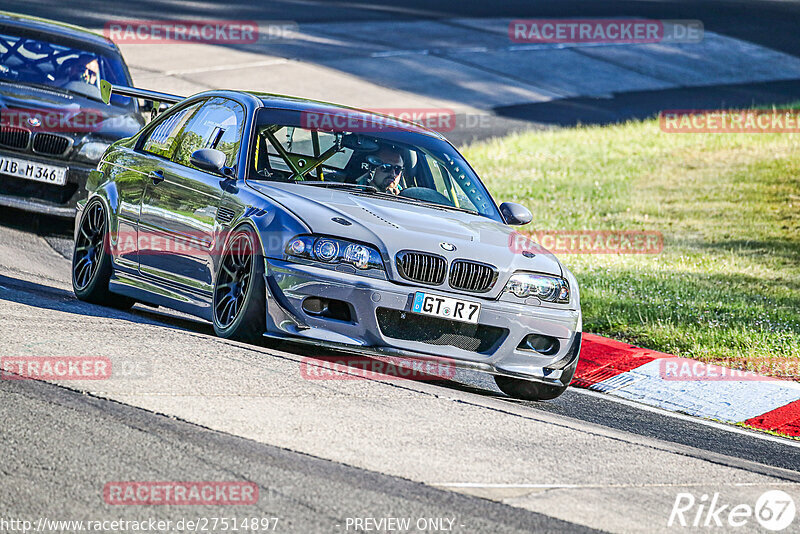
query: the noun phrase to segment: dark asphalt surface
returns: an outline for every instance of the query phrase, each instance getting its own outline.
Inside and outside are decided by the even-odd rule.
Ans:
[[[568,390],[563,395],[552,401],[538,403],[513,400],[507,400],[546,412],[664,441],[687,446],[706,451],[800,472],[800,441],[794,446],[787,446],[783,440],[777,442],[761,439],[756,432],[748,431],[744,434],[735,433],[699,423],[625,405],[605,398],[587,395],[573,390]],[[490,377],[474,374],[460,377],[461,383],[445,386],[490,394],[503,395],[495,387]]]
[[[536,403],[508,399],[510,403],[520,404],[548,413],[685,446],[755,462],[774,467],[800,472],[800,442],[795,446],[763,439],[757,432],[736,433],[695,422],[676,418],[656,412],[639,409],[613,401],[568,390],[564,395],[552,401]],[[12,212],[0,215],[0,226],[19,228],[32,228],[45,238],[52,247],[66,257],[70,257],[72,244],[68,234],[71,225],[58,219]],[[210,325],[174,315],[168,310],[137,307],[133,313],[137,320],[146,323],[164,323],[174,328],[194,330],[210,334]],[[484,395],[507,399],[498,389],[491,377],[480,373],[459,370],[455,381],[438,383],[441,387],[470,391]],[[3,286],[38,295],[44,308],[58,308],[74,298],[69,292],[43,285],[17,281],[3,277],[0,281]],[[303,355],[314,356],[314,351],[302,345],[284,344],[279,349]],[[102,312],[103,308],[91,307]]]
[[[410,518],[414,523],[422,518],[446,518],[453,521],[452,532],[586,532],[590,529],[498,503],[441,490],[399,478],[382,475],[216,432],[107,400],[87,396],[50,384],[25,380],[1,380],[0,385],[0,438],[2,442],[2,518],[37,522],[41,516],[50,520],[157,519],[174,521],[204,518],[277,518],[276,532],[347,532],[348,518]],[[258,484],[259,498],[256,505],[218,506],[114,506],[105,503],[102,490],[109,481],[246,481]]]
[[[88,397],[54,385],[28,381],[0,381],[0,407],[4,489],[2,517],[35,520],[41,515],[51,519],[154,518],[172,519],[207,517],[278,517],[278,531],[343,532],[347,517],[455,517],[455,532],[532,532],[581,531],[579,526],[489,501],[437,490],[414,482],[370,472],[216,432],[109,401]],[[1,9],[98,27],[110,18],[227,18],[308,22],[463,17],[579,17],[624,16],[703,20],[706,29],[800,56],[800,4],[793,2],[700,1],[690,2],[609,1],[557,2],[510,0],[502,3],[408,0],[401,6],[392,1],[360,2],[273,1],[259,4],[245,1],[184,3],[152,1],[99,3],[82,0],[67,3],[6,0]],[[800,448],[737,434],[569,391],[557,400],[545,403],[521,403],[543,412],[798,472],[800,468]],[[604,123],[652,115],[661,109],[784,103],[800,99],[800,82],[789,81],[749,86],[714,86],[701,89],[629,93],[609,99],[575,99],[495,110],[501,117],[542,124]],[[111,507],[102,502],[102,485],[113,480],[246,480],[258,483],[261,497],[253,507]],[[27,229],[42,234],[56,251],[69,255],[71,223],[2,210],[0,225]],[[463,372],[458,381],[440,385],[501,397],[490,377]],[[16,289],[36,293],[44,306],[60,306],[71,298],[66,292],[27,285]],[[196,323],[137,309],[134,314],[143,321],[163,321],[174,328],[204,328]],[[56,517],[57,510],[70,510],[66,516]]]
[[[706,30],[751,42],[800,57],[800,33],[797,29],[800,18],[800,2],[765,0],[631,0],[625,1],[569,0],[554,2],[550,0],[507,0],[503,2],[486,2],[479,0],[409,0],[399,3],[389,0],[356,0],[349,2],[332,2],[308,0],[277,0],[255,3],[246,0],[189,2],[149,0],[133,2],[77,0],[72,2],[31,2],[27,0],[5,0],[1,9],[99,28],[112,19],[169,19],[192,18],[270,21],[323,22],[432,19],[466,17],[572,18],[589,17],[635,17],[659,19],[696,19],[702,21]],[[599,124],[652,116],[664,109],[697,109],[775,104],[780,105],[800,100],[800,80],[749,85],[715,85],[699,88],[614,94],[611,98],[580,98],[526,105],[497,108],[494,123],[481,133],[481,137],[500,135],[530,127]],[[448,136],[455,143],[469,142],[476,136],[458,128]]]
[[[700,19],[706,29],[797,55],[800,50],[800,34],[797,30],[797,23],[800,18],[800,3],[793,1],[751,0],[678,0],[656,1],[645,0],[609,1],[585,0],[506,0],[502,2],[488,2],[477,0],[354,0],[348,2],[303,0],[272,0],[268,2],[253,2],[246,0],[179,2],[172,0],[140,0],[135,2],[78,0],[67,2],[31,2],[27,0],[4,0],[1,9],[54,19],[86,26],[101,27],[111,18],[145,19],[170,19],[183,17],[249,20],[291,20],[299,22],[322,22],[431,19],[465,17],[640,17],[663,19]]]

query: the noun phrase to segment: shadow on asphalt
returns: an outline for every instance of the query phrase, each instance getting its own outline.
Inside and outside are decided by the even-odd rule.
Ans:
[[[129,311],[124,311],[83,302],[77,299],[71,291],[61,289],[0,274],[0,301],[4,301],[18,303],[45,309],[90,317],[99,317],[121,319],[140,324],[147,324],[171,327],[182,330],[191,330],[201,333],[213,335],[213,330],[210,324],[200,321],[160,312],[138,305]]]
[[[80,301],[69,291],[38,283],[23,280],[0,274],[0,300],[56,311],[89,317],[112,318],[140,324],[165,327],[215,336],[212,324],[201,320],[182,316],[169,309],[155,309],[139,305],[127,312]],[[402,382],[426,382],[440,387],[486,395],[497,396],[501,394],[437,376],[421,373],[409,376],[391,363],[381,358],[322,348],[289,341],[266,341],[256,347],[277,350],[308,358],[309,365],[332,369],[331,365],[346,370],[352,379],[385,379],[375,375],[387,371],[388,380]],[[334,379],[333,374],[322,372],[322,379]],[[373,371],[364,375],[365,369]]]
[[[38,214],[12,208],[0,207],[0,226],[6,227],[29,232],[42,236],[50,236],[65,237],[71,240],[74,226],[74,221],[70,218],[63,218]]]
[[[610,98],[595,98],[583,97],[569,98],[539,103],[500,107],[494,109],[495,113],[504,118],[556,126],[569,127],[580,125],[606,125],[655,117],[663,110],[686,110],[750,108],[755,106],[786,105],[800,101],[800,80],[732,85],[721,85],[652,91],[637,91],[615,94]]]

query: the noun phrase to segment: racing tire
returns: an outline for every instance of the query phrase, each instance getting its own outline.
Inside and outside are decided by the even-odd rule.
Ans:
[[[499,389],[504,393],[514,398],[523,400],[536,401],[552,400],[558,397],[565,392],[575,373],[578,364],[577,357],[564,371],[561,378],[562,382],[568,384],[563,386],[558,386],[527,380],[497,375],[493,376]],[[578,353],[580,348],[580,337],[575,341]]]
[[[109,283],[112,273],[112,265],[109,244],[108,219],[104,205],[98,200],[87,205],[83,213],[74,246],[72,265],[72,281],[74,293],[79,300],[122,310],[130,309],[135,303],[134,299],[109,292]]]
[[[259,252],[259,244],[252,230],[240,228],[232,232],[221,259],[214,287],[212,307],[213,326],[218,337],[256,344],[260,342],[266,329],[266,293],[264,275],[264,257]]]
[[[566,391],[568,386],[556,386],[527,380],[495,375],[494,378],[497,385],[500,390],[511,397],[522,400],[537,401],[551,400],[556,398]]]

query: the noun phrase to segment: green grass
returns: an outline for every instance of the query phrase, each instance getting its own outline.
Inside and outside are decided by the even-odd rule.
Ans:
[[[519,134],[470,145],[462,150],[498,201],[515,201],[527,206],[534,214],[533,223],[519,230],[656,230],[665,235],[662,254],[634,255],[586,254],[558,255],[576,275],[580,284],[585,330],[661,351],[708,361],[772,359],[800,363],[800,134],[681,134],[661,132],[656,119],[603,127],[585,127]]]

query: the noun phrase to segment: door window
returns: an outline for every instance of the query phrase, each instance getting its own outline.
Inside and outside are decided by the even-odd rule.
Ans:
[[[195,168],[190,162],[191,154],[201,148],[212,148],[222,151],[226,156],[226,165],[233,166],[237,159],[241,143],[241,134],[244,121],[244,108],[236,102],[222,98],[213,98],[204,104],[188,123],[179,137],[179,142],[173,160],[179,164]]]
[[[202,102],[198,103],[176,111],[164,115],[156,127],[150,131],[141,148],[146,152],[170,159],[175,151],[177,145],[176,141],[180,132],[188,120],[199,107]]]

